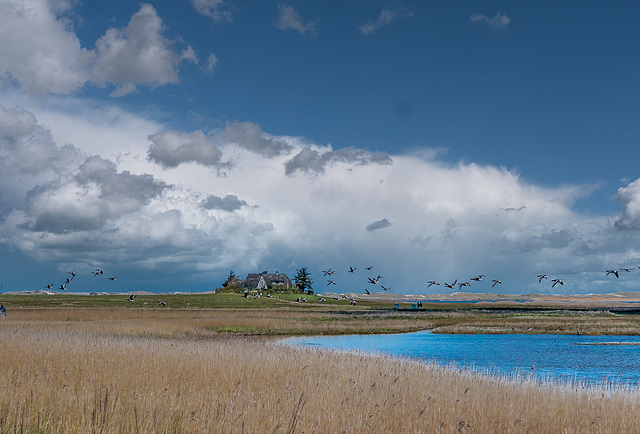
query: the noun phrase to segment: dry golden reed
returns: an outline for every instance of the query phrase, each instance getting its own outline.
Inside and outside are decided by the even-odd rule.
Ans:
[[[555,386],[528,379],[496,379],[395,358],[288,347],[261,339],[214,334],[206,335],[185,333],[187,326],[179,324],[179,333],[146,334],[149,326],[167,327],[170,322],[149,312],[136,320],[114,312],[112,319],[121,329],[106,328],[107,318],[70,319],[41,312],[41,319],[10,319],[0,322],[0,375],[0,432],[142,432],[146,433],[245,432],[249,433],[338,432],[640,432],[639,393],[623,389],[590,389],[568,386]],[[127,327],[135,331],[127,336]]]

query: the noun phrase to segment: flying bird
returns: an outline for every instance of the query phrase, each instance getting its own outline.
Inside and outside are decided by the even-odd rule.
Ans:
[[[114,276],[110,277],[107,278],[110,280],[115,281],[116,279],[116,277]]]
[[[562,280],[558,279],[553,279],[552,281],[553,283],[552,288],[556,286],[557,284],[564,285],[564,282]]]
[[[428,282],[428,287],[432,286],[433,285],[440,285],[440,283],[436,281],[428,281],[427,284]]]
[[[324,276],[335,274],[335,271],[330,268],[327,270],[323,270]]]
[[[130,302],[134,302],[136,297],[136,295],[135,294],[131,294],[128,300]]]
[[[96,276],[101,275],[105,272],[101,269],[97,269],[96,271],[92,272],[94,275],[94,277],[98,277]]]
[[[539,283],[540,283],[542,279],[546,279],[548,278],[546,274],[539,274],[541,275],[537,275],[538,279],[539,279]]]
[[[482,277],[484,277],[487,275],[481,274],[475,277],[473,277],[469,280],[473,280],[478,282],[482,281]]]
[[[348,272],[353,273],[356,271],[357,267],[351,267],[350,265]]]
[[[69,272],[66,274],[71,274],[73,279],[76,275],[76,272],[71,271],[73,272]]]
[[[330,284],[336,285],[336,282],[332,280],[328,280],[327,286],[332,285]]]
[[[381,285],[381,288],[386,291],[389,291],[390,288],[384,287],[386,286]]]
[[[493,284],[492,283],[492,288],[496,286],[496,284],[501,284],[503,283],[499,280],[494,280],[496,279],[492,280]]]
[[[607,275],[606,273],[607,277],[609,274],[613,274],[617,277],[615,278],[619,278],[619,275],[617,270],[613,270],[613,269],[611,270],[607,270]]]
[[[468,282],[462,282],[464,283],[459,283],[459,289],[460,289],[464,286],[470,286],[470,283]]]
[[[370,295],[371,293],[365,288],[364,290],[366,294]]]
[[[49,289],[53,289],[53,284],[49,284],[44,288]]]
[[[365,268],[367,269],[365,270],[370,270],[368,271],[372,270],[373,266],[370,266]]]
[[[453,289],[455,289],[455,285],[457,284],[457,278],[453,283],[449,284],[448,285],[445,281],[444,285],[448,288]]]
[[[63,283],[58,289],[62,290],[66,290],[66,283]]]
[[[379,283],[379,279],[383,277],[379,275],[375,278],[368,278],[369,283],[373,284],[377,284]]]
[[[622,268],[622,270],[628,272],[630,272],[634,269],[626,268]]]
[[[166,306],[166,302],[163,301],[159,301],[159,306],[163,306],[162,307]]]

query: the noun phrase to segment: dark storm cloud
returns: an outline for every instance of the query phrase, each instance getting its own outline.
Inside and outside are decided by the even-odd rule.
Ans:
[[[385,228],[392,226],[392,224],[387,218],[383,218],[383,219],[373,222],[366,226],[366,231],[370,232]]]
[[[99,229],[103,227],[107,221],[139,210],[160,194],[168,187],[165,183],[156,181],[151,174],[136,175],[126,172],[117,173],[114,162],[97,157],[91,157],[79,166],[79,172],[75,177],[37,186],[27,193],[26,216],[28,220],[22,225],[22,229],[39,232],[66,233]]]
[[[89,182],[95,182],[100,188],[102,197],[106,199],[121,200],[132,200],[141,204],[141,206],[146,204],[153,198],[159,195],[168,186],[164,182],[156,181],[152,175],[148,174],[135,175],[126,171],[118,173],[116,169],[115,163],[97,156],[88,159],[79,167],[80,173],[77,178],[80,184],[85,184]]]
[[[239,209],[247,205],[245,201],[241,200],[235,195],[227,195],[223,198],[213,195],[209,195],[201,204],[202,208],[208,210],[222,210],[231,212]]]
[[[353,147],[345,148],[335,151],[326,152],[321,154],[317,151],[307,147],[303,149],[291,159],[285,163],[285,175],[293,175],[298,170],[304,173],[314,173],[319,174],[324,173],[326,166],[335,163],[344,163],[363,166],[363,165],[376,164],[387,165],[392,163],[391,158],[385,152],[375,153],[371,153],[365,150],[352,148]]]
[[[276,138],[265,133],[261,130],[259,126],[251,122],[229,122],[221,135],[222,140],[226,143],[233,144],[262,156],[269,158],[277,157],[291,151],[292,146],[281,139]]]
[[[169,131],[155,134],[148,137],[152,144],[148,150],[148,158],[153,161],[167,168],[173,168],[179,166],[180,164],[194,162],[205,166],[219,168],[225,167],[230,164],[222,162],[222,152],[216,144],[214,139],[206,135],[201,131],[197,131],[190,133],[182,133]]]

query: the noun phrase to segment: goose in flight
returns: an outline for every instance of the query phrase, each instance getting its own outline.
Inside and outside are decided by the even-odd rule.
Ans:
[[[455,285],[457,284],[457,278],[453,283],[449,284],[448,285],[445,281],[444,285],[448,288],[453,289],[455,289]]]
[[[564,285],[564,282],[562,280],[558,279],[553,279],[552,281],[553,283],[552,288],[556,286],[557,284]]]
[[[365,288],[364,290],[367,295],[368,295],[372,294]]]
[[[53,289],[53,284],[47,284],[45,288],[48,289]]]
[[[469,280],[477,281],[478,282],[482,281],[482,277],[484,277],[487,275],[481,274],[475,277],[473,277]]]
[[[622,268],[621,270],[628,272],[630,272],[634,269],[626,268]]]
[[[350,265],[348,272],[353,273],[356,271],[357,267],[351,267]]]
[[[371,269],[372,271],[373,266],[370,266],[365,268],[370,271]]]
[[[493,281],[492,279],[493,285],[492,283],[492,288],[496,286],[496,284],[501,284],[503,283],[499,280],[494,279]]]
[[[428,287],[432,286],[433,285],[440,285],[440,283],[436,281],[428,281],[427,284],[428,282]]]
[[[115,281],[116,279],[116,277],[114,276],[110,277],[107,278],[110,280]]]
[[[94,277],[98,277],[96,276],[101,275],[104,273],[104,270],[100,269],[95,270],[97,271],[92,272],[94,275]]]
[[[76,272],[71,271],[73,272],[69,272],[66,274],[71,274],[71,275],[73,279],[76,275]]]
[[[336,282],[332,280],[328,280],[327,286],[332,285],[330,284],[336,285]]]
[[[615,278],[619,278],[619,274],[617,270],[611,269],[612,270],[607,270],[607,275],[606,273],[607,277],[609,274],[613,274],[617,277]]]
[[[62,290],[66,290],[66,287],[67,283],[63,283],[58,289]]]
[[[538,279],[539,279],[539,283],[540,283],[542,279],[546,279],[548,278],[546,274],[539,274],[541,275],[537,275]]]
[[[464,283],[459,283],[458,289],[460,289],[464,286],[470,286],[470,283],[468,282],[462,282]]]
[[[130,302],[134,302],[136,297],[136,295],[135,294],[131,294],[128,300]]]
[[[166,306],[166,302],[163,301],[159,301],[159,306],[163,306],[162,307]]]
[[[327,270],[323,270],[324,276],[335,274],[335,271],[330,268]]]
[[[373,284],[377,284],[379,283],[379,279],[383,277],[379,275],[375,278],[368,278],[369,283]]]
[[[386,291],[389,291],[390,288],[384,287],[386,286],[381,285],[381,288]]]

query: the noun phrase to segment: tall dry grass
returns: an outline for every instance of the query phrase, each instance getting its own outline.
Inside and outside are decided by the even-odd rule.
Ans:
[[[38,321],[4,321],[0,323],[0,424],[0,432],[331,432],[640,432],[640,397],[633,391],[552,386],[532,380],[514,381],[482,377],[464,372],[399,359],[287,347],[256,338],[148,336],[113,334],[93,326],[95,321],[59,320],[48,318],[45,327]],[[140,318],[142,324],[154,318]]]

